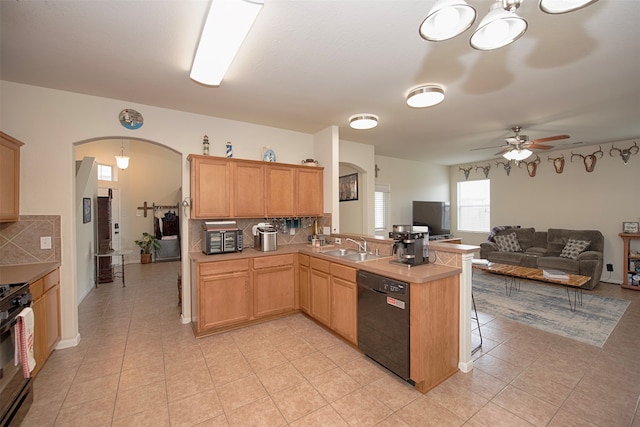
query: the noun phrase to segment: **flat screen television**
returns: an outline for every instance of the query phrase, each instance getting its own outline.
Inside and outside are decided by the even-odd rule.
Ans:
[[[431,238],[436,237],[445,237],[451,234],[450,225],[450,206],[449,202],[421,201],[413,201],[413,226],[429,226],[429,234]]]

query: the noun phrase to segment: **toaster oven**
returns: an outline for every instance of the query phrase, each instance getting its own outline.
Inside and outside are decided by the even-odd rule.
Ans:
[[[203,230],[202,243],[202,249],[203,253],[208,255],[213,254],[235,252],[242,251],[243,243],[243,237],[242,230],[236,229],[225,229],[207,230]]]

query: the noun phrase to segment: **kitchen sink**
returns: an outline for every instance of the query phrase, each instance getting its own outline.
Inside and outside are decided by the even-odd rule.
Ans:
[[[323,255],[327,255],[355,262],[359,262],[373,260],[386,257],[386,256],[371,254],[373,253],[359,253],[358,251],[349,249],[336,249],[322,252]]]

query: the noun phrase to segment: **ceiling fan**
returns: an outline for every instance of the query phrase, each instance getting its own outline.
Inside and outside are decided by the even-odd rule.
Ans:
[[[546,150],[554,148],[550,145],[544,145],[543,143],[570,138],[570,136],[565,134],[531,140],[530,140],[528,135],[521,135],[520,132],[523,129],[519,126],[514,126],[512,129],[515,135],[505,138],[506,144],[498,147],[502,147],[502,150],[495,155],[502,155],[513,150],[536,149]],[[495,146],[493,147],[485,147],[472,149],[471,151],[492,148],[496,148]]]

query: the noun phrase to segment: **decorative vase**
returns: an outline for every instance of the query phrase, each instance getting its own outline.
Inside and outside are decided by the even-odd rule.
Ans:
[[[146,264],[151,263],[152,259],[152,254],[150,253],[141,253],[141,264]]]

